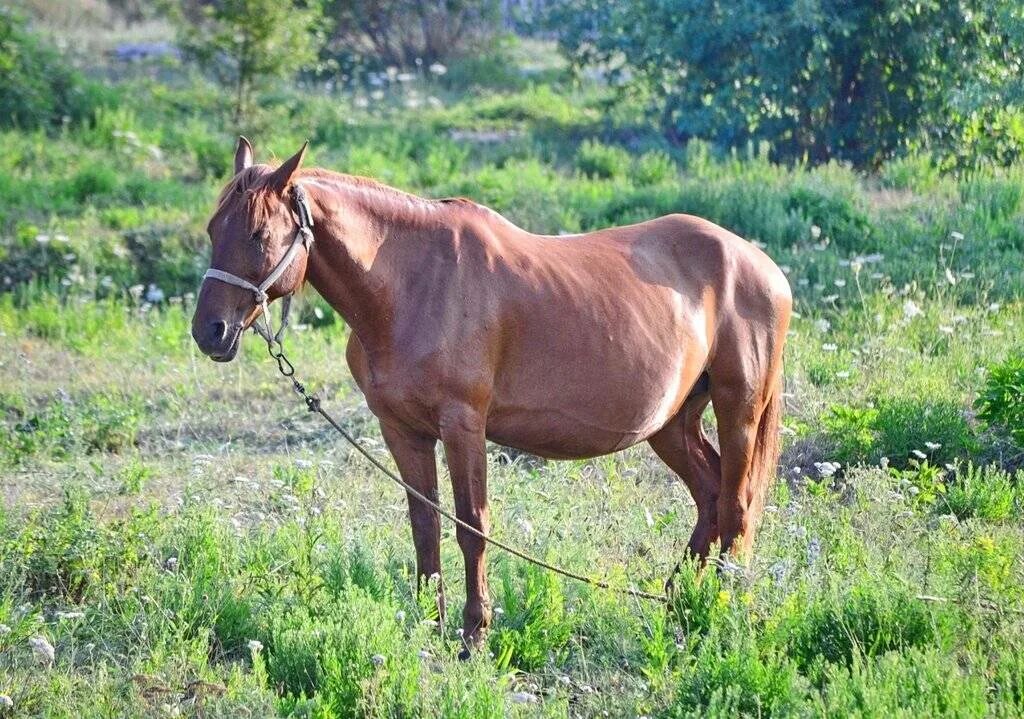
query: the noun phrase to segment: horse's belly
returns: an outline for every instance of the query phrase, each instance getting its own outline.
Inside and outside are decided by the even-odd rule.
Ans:
[[[591,402],[572,401],[539,403],[533,407],[493,404],[487,421],[487,436],[492,441],[544,457],[560,459],[593,457],[618,451],[646,439],[656,432],[677,412],[693,381],[683,387],[686,377],[680,372],[674,380],[669,382],[655,395],[636,390],[631,396],[611,397],[595,394]]]

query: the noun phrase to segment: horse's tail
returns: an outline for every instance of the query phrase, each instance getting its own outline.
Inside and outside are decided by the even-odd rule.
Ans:
[[[781,447],[780,436],[780,427],[783,409],[782,392],[782,374],[780,370],[774,386],[770,390],[770,397],[760,418],[753,453],[748,486],[748,509],[750,520],[750,531],[755,532],[764,508],[765,498],[775,476]]]

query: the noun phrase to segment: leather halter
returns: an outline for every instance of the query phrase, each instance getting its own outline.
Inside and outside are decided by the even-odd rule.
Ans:
[[[309,252],[314,239],[312,228],[314,224],[306,192],[298,182],[291,186],[298,222],[297,232],[289,248],[267,277],[258,285],[231,273],[213,268],[208,269],[202,278],[204,282],[208,279],[213,279],[253,291],[256,306],[262,306],[265,327],[261,327],[256,320],[252,323],[253,330],[259,334],[269,343],[279,341],[287,325],[292,293],[284,295],[281,324],[277,332],[273,333],[270,320],[268,290],[293,263],[298,255],[300,247]]]

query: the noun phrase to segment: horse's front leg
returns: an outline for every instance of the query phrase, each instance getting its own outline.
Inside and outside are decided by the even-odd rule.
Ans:
[[[487,493],[485,436],[485,420],[481,413],[470,407],[462,405],[450,409],[441,415],[440,433],[451,476],[457,517],[486,536],[489,530],[489,515]],[[485,564],[485,541],[460,526],[457,530],[457,539],[464,556],[467,598],[463,614],[463,636],[465,647],[459,658],[468,658],[469,649],[481,647],[492,618]]]
[[[434,502],[438,502],[438,487],[434,449],[437,441],[433,438],[420,435],[380,422],[381,430],[386,444],[394,458],[403,480]],[[410,520],[417,559],[417,589],[422,589],[422,582],[436,576],[436,586],[439,626],[443,632],[445,616],[445,601],[441,576],[440,543],[440,518],[437,512],[412,495],[407,493]]]

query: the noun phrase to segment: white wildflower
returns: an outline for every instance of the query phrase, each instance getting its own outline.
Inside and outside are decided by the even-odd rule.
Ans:
[[[903,306],[904,320],[911,320],[924,314],[918,305],[910,299],[907,299]]]
[[[14,705],[13,701],[10,696],[4,694],[0,694],[0,710],[6,712],[13,709]]]
[[[942,443],[931,442],[929,441],[925,443],[926,448],[930,451],[934,451],[939,449],[942,447]]]
[[[536,703],[540,700],[536,695],[528,692],[515,692],[510,695],[511,702],[519,704]]]
[[[247,645],[251,653],[260,653],[263,649],[263,644],[259,640],[253,639],[248,641]]]
[[[11,627],[5,624],[0,624],[0,636],[8,635],[8,634],[12,633]]]
[[[816,225],[811,225],[810,231],[812,238],[816,240],[820,238],[821,234],[821,228]]]
[[[841,464],[837,462],[826,461],[824,462],[815,462],[814,466],[820,477],[825,478],[833,476],[841,467]]]
[[[807,564],[812,565],[819,559],[821,552],[821,542],[817,537],[813,537],[810,542],[807,549]]]
[[[395,620],[400,623],[403,623],[406,619],[406,613],[402,610],[397,610],[395,614]]]
[[[822,346],[822,350],[826,352],[836,352],[838,348],[837,344],[831,343],[823,343]]]
[[[374,654],[371,658],[371,662],[378,667],[383,666],[386,660],[385,656],[380,654]]]
[[[831,328],[831,324],[829,320],[824,318],[822,318],[815,321],[814,326],[818,331],[823,333],[828,332]]]
[[[56,614],[56,618],[60,621],[69,620],[80,619],[84,617],[84,612],[78,611],[58,611]]]
[[[430,73],[436,76],[440,76],[447,73],[447,67],[440,63],[436,63],[431,64],[428,69]]]
[[[40,635],[30,637],[29,642],[35,659],[43,666],[51,666],[55,660],[55,650],[51,643],[44,637]]]
[[[146,301],[152,304],[157,304],[163,301],[165,297],[163,290],[154,284],[150,283],[146,291],[145,297]]]
[[[960,241],[964,240],[965,237],[964,234],[958,231],[953,231],[950,233],[950,237],[955,240]]]
[[[921,460],[927,459],[927,455],[923,452],[917,449],[913,449],[911,453],[917,458]]]

